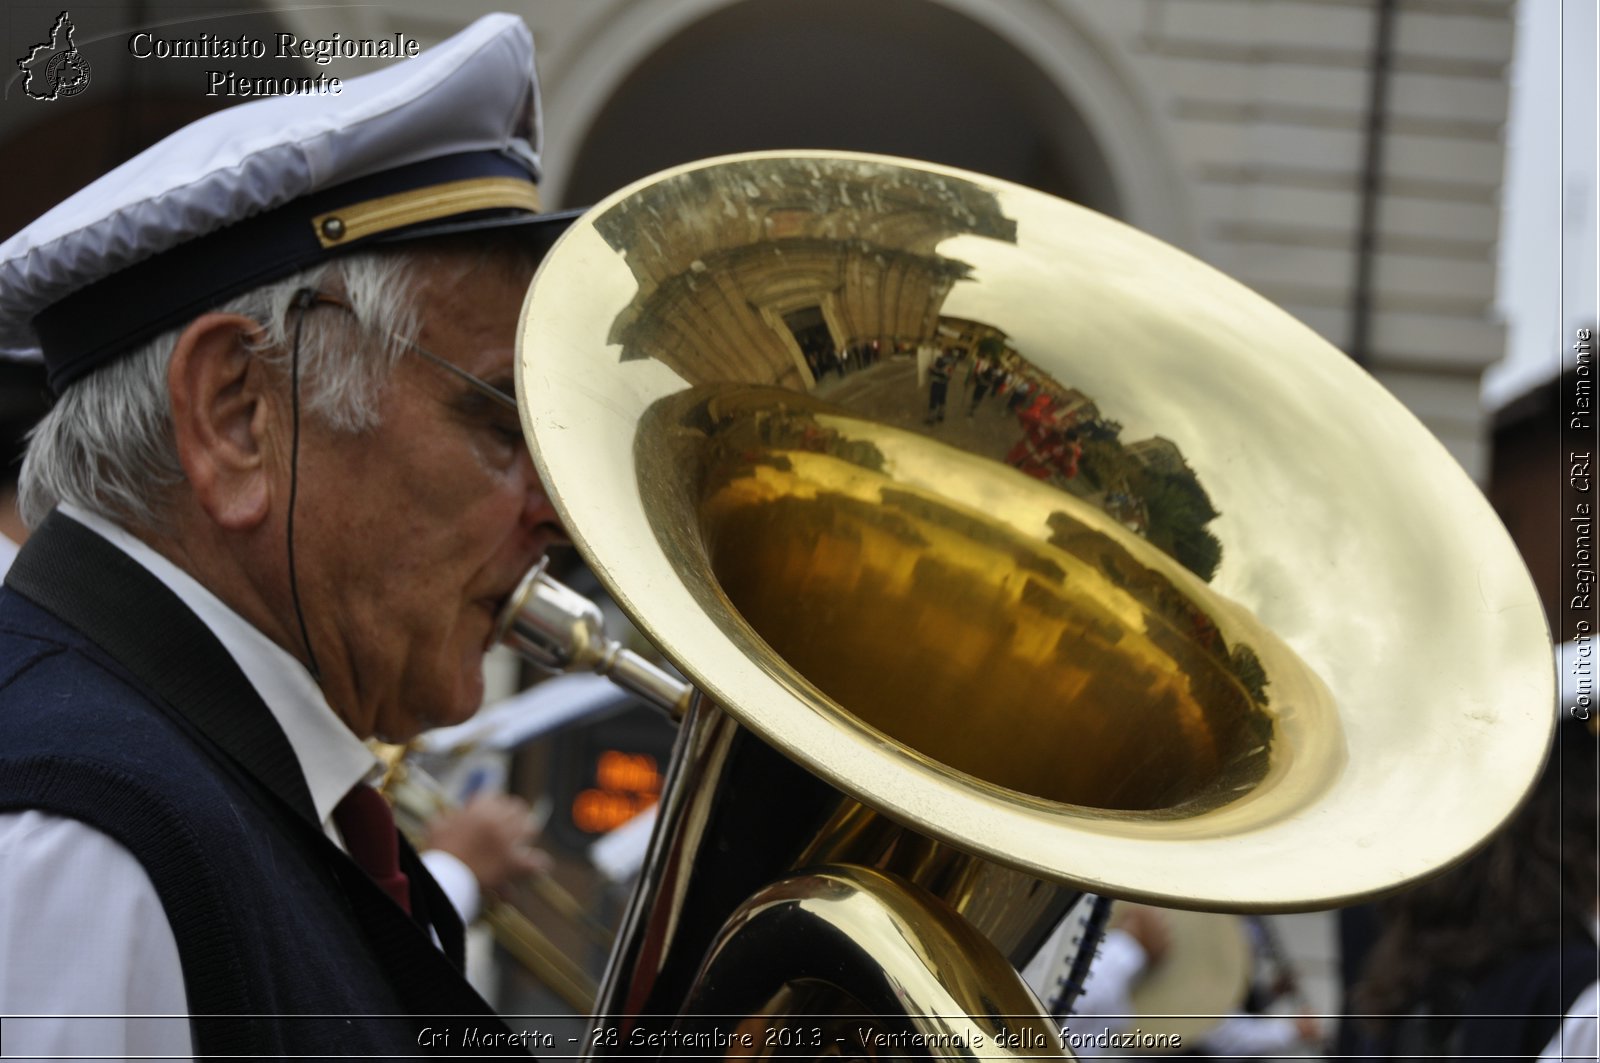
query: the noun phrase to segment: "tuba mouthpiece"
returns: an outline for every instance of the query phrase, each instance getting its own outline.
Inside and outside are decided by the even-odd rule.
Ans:
[[[634,695],[680,718],[687,708],[692,688],[607,636],[602,613],[593,602],[545,572],[548,560],[543,558],[524,578],[500,612],[492,642],[507,645],[520,656],[553,675],[589,670],[608,678]]]

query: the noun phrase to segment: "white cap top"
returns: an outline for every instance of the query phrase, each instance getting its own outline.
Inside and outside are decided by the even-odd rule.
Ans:
[[[82,189],[0,245],[0,353],[34,361],[41,357],[41,337],[32,319],[57,302],[126,269],[242,221],[346,183],[422,161],[489,151],[531,182],[538,181],[541,122],[531,34],[518,17],[494,13],[421,55],[343,83],[339,95],[294,95],[262,99],[212,114],[186,127]],[[283,269],[269,262],[216,296],[216,300],[288,272],[342,249],[323,247],[320,252],[301,250],[287,256]],[[294,237],[302,243],[315,236],[309,225]],[[106,359],[93,355],[88,369]],[[440,208],[431,220],[450,216]]]

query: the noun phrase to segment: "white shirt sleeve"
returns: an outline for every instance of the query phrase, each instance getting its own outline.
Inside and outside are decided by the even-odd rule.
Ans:
[[[1131,1010],[1131,987],[1147,965],[1147,956],[1142,946],[1126,930],[1110,929],[1100,938],[1099,951],[1093,962],[1081,993],[1074,1003],[1075,1016],[1126,1016]],[[1043,1003],[1048,1004],[1057,991],[1059,980],[1067,974],[1077,952],[1077,940],[1083,928],[1074,908],[1059,924],[1035,956],[1021,971],[1022,977]]]
[[[0,1016],[0,1056],[155,1056],[189,1058],[192,1054],[186,994],[175,938],[153,884],[139,862],[121,844],[81,822],[36,811],[0,814]]]
[[[1080,1059],[1108,1055],[1114,1058],[1127,1056],[1125,1050],[1098,1046],[1092,1039],[1107,1033],[1118,1034],[1126,1032],[1133,1026],[1131,989],[1149,961],[1144,949],[1132,935],[1122,929],[1107,930],[1100,944],[1100,950],[1090,969],[1081,994],[1076,1000],[1072,1015],[1057,1019],[1063,1030],[1088,1040],[1074,1043],[1073,1051]]]
[[[1560,1028],[1540,1055],[1538,1063],[1559,1063],[1559,1061],[1594,1060],[1600,1055],[1600,982],[1590,984],[1577,999],[1569,1010]]]
[[[1137,940],[1125,930],[1114,928],[1107,931],[1074,1010],[1077,1016],[1103,1018],[1105,1028],[1118,1032],[1131,1026],[1133,1010],[1131,990],[1148,963],[1147,953]]]

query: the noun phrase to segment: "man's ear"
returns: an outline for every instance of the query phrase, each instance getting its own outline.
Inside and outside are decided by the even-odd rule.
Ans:
[[[261,329],[258,323],[236,314],[209,313],[195,319],[180,335],[170,360],[167,381],[178,457],[197,502],[214,523],[229,531],[248,531],[258,526],[269,513],[271,497],[269,374],[260,360],[251,355],[248,338]]]

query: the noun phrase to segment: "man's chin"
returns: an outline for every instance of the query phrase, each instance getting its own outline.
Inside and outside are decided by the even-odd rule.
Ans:
[[[389,723],[379,728],[376,736],[379,740],[393,744],[404,744],[426,732],[463,723],[472,718],[481,707],[483,690],[481,682],[476,686],[476,698],[457,702],[458,708],[419,712]]]
[[[450,709],[439,714],[437,718],[428,723],[426,729],[458,725],[471,719],[483,706],[486,689],[481,658],[478,659],[476,668],[472,669],[464,680]]]

